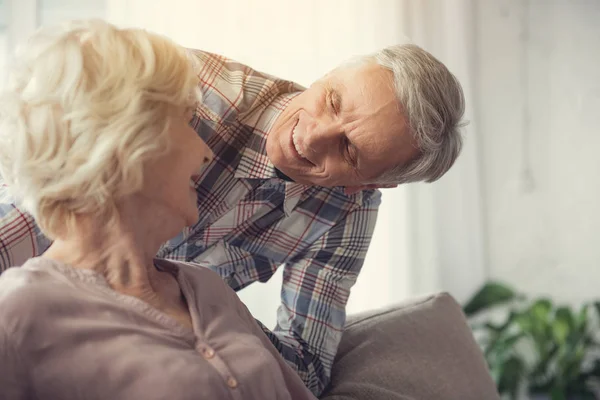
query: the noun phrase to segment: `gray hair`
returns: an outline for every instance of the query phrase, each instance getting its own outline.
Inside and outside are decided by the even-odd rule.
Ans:
[[[440,178],[451,168],[461,151],[462,139],[460,128],[464,125],[461,121],[465,110],[464,95],[460,84],[455,76],[438,60],[428,52],[413,44],[402,44],[385,48],[376,53],[358,58],[355,62],[374,62],[388,69],[393,73],[394,85],[400,108],[407,120],[410,132],[416,140],[420,155],[406,165],[399,165],[387,171],[374,182],[378,184],[397,184],[420,181],[433,182]]]

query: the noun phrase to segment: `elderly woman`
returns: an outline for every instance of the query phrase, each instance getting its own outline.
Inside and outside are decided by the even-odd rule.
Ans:
[[[189,124],[198,100],[196,75],[186,51],[164,38],[138,29],[120,29],[99,21],[90,21],[37,33],[25,48],[9,88],[0,101],[0,172],[12,196],[30,213],[53,244],[41,257],[31,259],[21,267],[9,269],[0,278],[0,399],[310,399],[314,398],[293,370],[289,368],[234,292],[208,269],[153,258],[161,244],[198,221],[196,190],[192,187],[213,155]]]

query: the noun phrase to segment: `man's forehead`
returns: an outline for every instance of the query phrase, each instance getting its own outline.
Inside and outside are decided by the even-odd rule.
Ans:
[[[322,83],[326,87],[339,92],[341,94],[354,97],[358,100],[366,101],[370,101],[374,98],[378,98],[384,101],[395,100],[395,90],[392,72],[383,67],[376,64],[365,64],[365,65],[343,68],[325,77]]]

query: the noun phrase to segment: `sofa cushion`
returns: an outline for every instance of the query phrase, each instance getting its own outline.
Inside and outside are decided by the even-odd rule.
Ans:
[[[349,318],[346,327],[333,368],[330,387],[322,399],[333,400],[395,400],[493,400],[499,398],[481,351],[474,339],[460,306],[449,294],[442,293],[413,300],[388,309],[367,313]]]

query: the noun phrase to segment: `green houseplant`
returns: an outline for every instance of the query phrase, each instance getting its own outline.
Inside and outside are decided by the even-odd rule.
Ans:
[[[518,399],[524,392],[536,399],[563,400],[585,400],[598,398],[598,384],[600,377],[600,326],[600,302],[587,303],[576,310],[566,306],[557,306],[548,298],[530,299],[499,282],[488,282],[464,306],[464,311],[470,321],[474,334],[481,346],[493,377],[501,394],[509,399]]]

